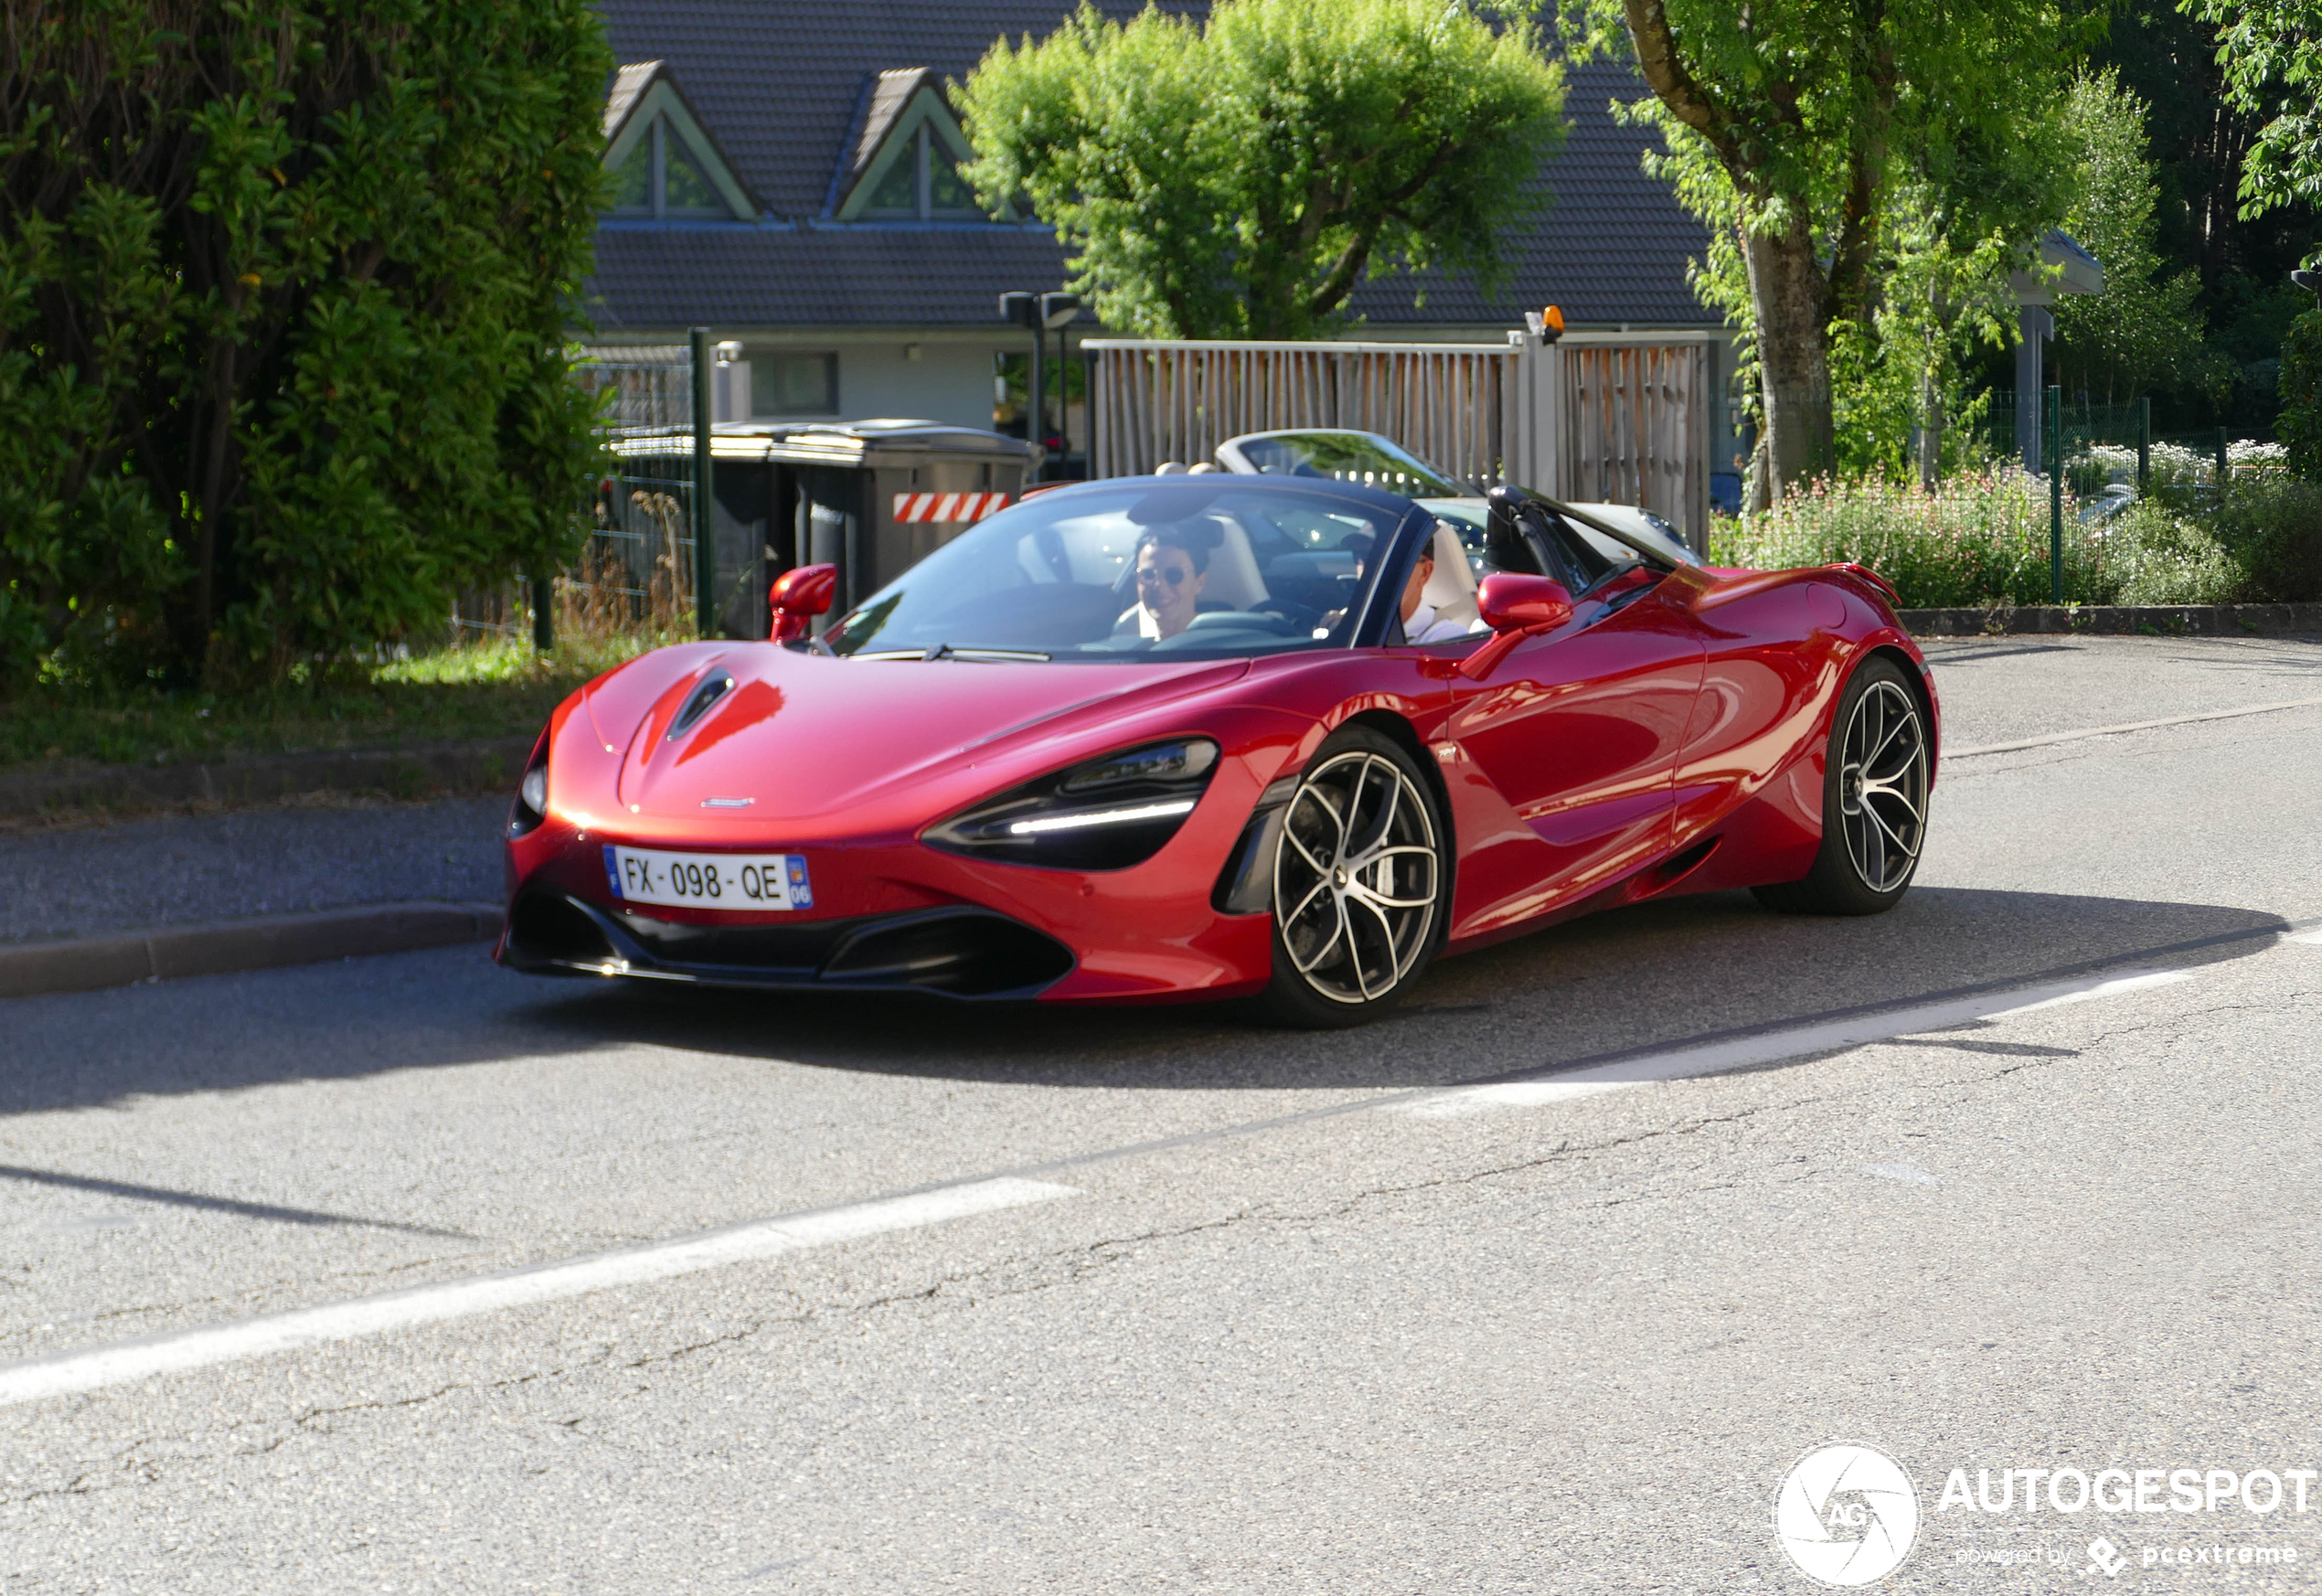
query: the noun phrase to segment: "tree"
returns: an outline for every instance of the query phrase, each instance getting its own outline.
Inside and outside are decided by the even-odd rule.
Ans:
[[[603,81],[612,61],[584,0],[77,0],[67,5],[10,5],[0,23],[0,686],[121,653],[138,666],[218,675],[269,674],[438,624],[454,592],[559,557],[593,456],[590,412],[568,379],[563,344],[570,305],[590,263],[600,194]]]
[[[2266,118],[2243,159],[2240,192],[2243,218],[2256,218],[2285,205],[2322,205],[2322,6],[2314,0],[2186,0],[2185,10],[2217,27],[2217,60],[2222,70],[2225,103],[2236,112]]]
[[[1582,48],[1628,48],[1658,101],[1653,109],[1679,160],[1697,154],[1688,202],[1715,228],[1730,229],[1747,284],[1763,436],[1752,501],[1777,497],[1835,463],[1830,356],[1836,328],[1875,339],[1879,255],[1890,202],[1901,182],[1927,183],[1969,253],[1999,225],[2015,225],[2025,246],[2061,196],[2054,174],[2053,107],[2072,35],[2050,0],[1995,0],[1965,8],[1926,0],[1795,0],[1736,8],[1722,0],[1581,0],[1577,42]]]
[[[2105,403],[2126,399],[2152,386],[2200,376],[2204,365],[2202,315],[2194,306],[2201,287],[2199,272],[2190,267],[2166,275],[2156,244],[2158,186],[2146,150],[2144,102],[2109,69],[2078,79],[2066,103],[2066,122],[2079,146],[2076,196],[2063,225],[2104,265],[2104,291],[2100,296],[2061,296],[2055,307],[2058,382],[2102,396]]]
[[[1308,337],[1338,317],[1365,274],[1437,266],[1501,281],[1498,236],[1545,200],[1533,178],[1562,137],[1562,80],[1528,22],[1487,23],[1456,0],[1220,0],[1204,24],[1152,9],[1120,26],[1085,6],[1046,40],[999,41],[955,91],[976,158],[964,173],[996,214],[1021,195],[1070,247],[1073,282],[1111,325],[1153,336]]]

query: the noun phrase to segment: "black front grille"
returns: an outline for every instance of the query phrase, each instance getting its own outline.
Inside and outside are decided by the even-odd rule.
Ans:
[[[677,923],[590,905],[561,894],[536,888],[520,896],[512,910],[506,963],[542,974],[599,972],[614,965],[620,973],[727,984],[794,988],[920,990],[973,998],[1032,996],[1073,969],[1074,955],[1060,942],[1012,919],[985,910],[963,909],[770,926],[730,926]]]
[[[823,969],[824,981],[851,984],[904,985],[968,996],[985,996],[1044,988],[1072,969],[1073,955],[1059,942],[1019,922],[988,913],[940,911],[927,916],[865,927],[850,937]]]
[[[549,891],[531,889],[518,897],[509,913],[507,962],[519,966],[599,966],[619,960],[621,956],[596,917],[569,898]]]

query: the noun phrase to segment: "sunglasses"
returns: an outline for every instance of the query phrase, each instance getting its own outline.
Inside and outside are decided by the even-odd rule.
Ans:
[[[1135,574],[1135,580],[1141,586],[1148,583],[1175,587],[1191,580],[1193,574],[1190,567],[1140,569]]]

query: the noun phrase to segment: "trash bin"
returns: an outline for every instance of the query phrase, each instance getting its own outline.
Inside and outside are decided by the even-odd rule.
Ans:
[[[993,431],[926,420],[875,420],[769,430],[764,458],[794,483],[791,563],[833,563],[840,574],[836,613],[842,613],[976,522],[1017,500],[1032,452],[1028,443]],[[785,497],[778,483],[775,504]]]

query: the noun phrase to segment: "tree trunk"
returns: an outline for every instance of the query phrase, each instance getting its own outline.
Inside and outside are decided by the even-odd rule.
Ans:
[[[1791,223],[1779,230],[1745,231],[1743,241],[1755,316],[1764,428],[1765,472],[1752,483],[1753,510],[1762,508],[1834,469],[1835,451],[1827,355],[1822,315],[1826,286],[1808,225],[1795,207]]]

